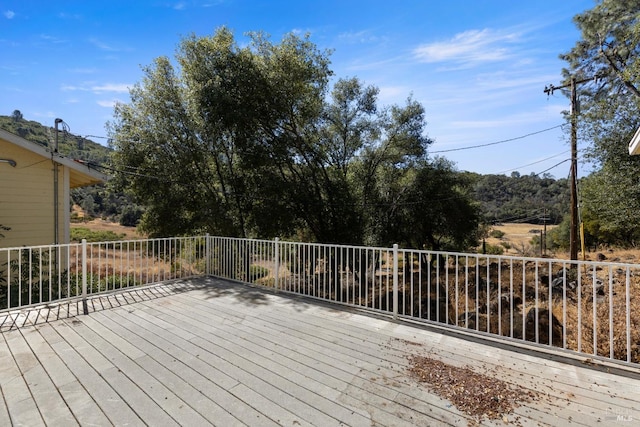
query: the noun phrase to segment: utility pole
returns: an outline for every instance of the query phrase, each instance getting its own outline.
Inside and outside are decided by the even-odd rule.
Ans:
[[[547,212],[547,208],[544,208],[543,213],[543,217],[539,218],[543,223],[543,230],[541,233],[541,254],[542,256],[546,256],[546,251],[547,243],[546,245],[547,233],[547,222],[551,220]]]
[[[548,95],[552,95],[555,90],[566,88],[570,88],[571,112],[571,131],[570,135],[571,141],[571,159],[570,182],[570,260],[578,260],[578,211],[577,188],[577,118],[578,112],[577,85],[596,80],[598,77],[576,80],[575,76],[571,76],[569,83],[558,86],[550,85],[545,87],[544,92]]]

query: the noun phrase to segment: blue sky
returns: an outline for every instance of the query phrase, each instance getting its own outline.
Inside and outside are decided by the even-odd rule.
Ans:
[[[557,178],[568,177],[569,162],[551,168],[569,157],[568,137],[558,128],[509,142],[473,149],[463,148],[516,138],[563,124],[561,112],[569,108],[568,99],[559,93],[549,97],[542,91],[547,84],[559,84],[564,63],[557,56],[570,49],[581,36],[572,21],[573,16],[595,6],[594,0],[482,0],[310,1],[190,0],[80,1],[0,0],[0,114],[9,115],[18,108],[26,118],[52,126],[56,117],[62,118],[76,135],[106,136],[105,123],[111,119],[115,101],[128,102],[128,87],[141,80],[142,68],[159,56],[173,57],[181,38],[191,34],[210,35],[223,24],[231,28],[241,42],[248,31],[264,30],[277,42],[287,32],[311,33],[311,40],[320,48],[332,49],[332,67],[337,77],[355,77],[380,88],[380,105],[401,104],[411,95],[426,108],[427,134],[436,141],[429,150],[453,161],[458,169],[483,173],[539,173],[547,170]],[[105,144],[107,140],[91,137],[95,141]],[[581,175],[589,170],[583,165]]]

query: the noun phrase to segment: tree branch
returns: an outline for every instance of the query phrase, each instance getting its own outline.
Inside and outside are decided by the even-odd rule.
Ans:
[[[633,85],[628,79],[625,79],[622,70],[617,66],[615,62],[606,51],[605,48],[606,43],[602,41],[600,43],[600,52],[614,72],[628,89],[637,97],[640,98],[640,90]]]

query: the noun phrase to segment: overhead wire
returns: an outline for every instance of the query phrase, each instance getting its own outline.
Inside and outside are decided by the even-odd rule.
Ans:
[[[501,144],[518,140],[522,139],[538,134],[553,130],[564,126],[564,124],[560,124],[555,126],[538,131],[533,132],[520,136],[503,140],[487,143],[475,145],[444,150],[432,151],[429,153],[434,154],[445,153],[450,152],[466,150],[479,148]]]
[[[431,154],[435,154],[479,148],[501,144],[514,141],[562,127],[565,124],[561,124],[555,126],[516,137],[498,141],[453,149],[444,150],[430,151]],[[87,162],[90,166],[128,175],[149,178],[167,182],[173,182],[165,177],[160,177],[136,172],[113,168],[92,162]],[[358,203],[358,205],[369,206],[392,206],[414,205],[421,202],[404,202],[390,203],[386,203]],[[520,168],[538,164],[566,153],[568,150],[528,164],[496,173],[497,174],[516,170]],[[565,159],[552,166],[536,174],[538,176],[570,160],[571,159]],[[83,138],[112,139],[108,137],[93,135],[87,135]],[[511,218],[515,221],[525,221],[536,217],[528,217],[523,219]],[[127,166],[126,168],[138,171],[138,168]],[[438,200],[441,201],[447,201],[454,197]]]
[[[537,161],[527,164],[519,166],[509,169],[494,173],[496,174],[500,174],[513,171],[526,167],[541,163],[559,156],[570,152],[570,150],[566,150],[564,151]]]

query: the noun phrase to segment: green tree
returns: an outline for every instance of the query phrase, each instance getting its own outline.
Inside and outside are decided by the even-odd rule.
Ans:
[[[424,107],[410,97],[405,104],[380,108],[377,104],[378,88],[365,85],[356,78],[338,79],[330,90],[329,52],[320,50],[306,37],[287,35],[277,45],[261,33],[250,34],[250,43],[240,48],[229,29],[221,28],[211,37],[189,37],[181,41],[175,68],[167,58],[157,58],[152,66],[145,68],[144,79],[131,90],[131,104],[118,104],[111,127],[116,175],[113,183],[128,190],[145,209],[140,226],[152,235],[201,232],[246,237],[296,236],[317,241],[355,244],[400,241],[441,248],[466,244],[469,228],[476,227],[475,211],[462,204],[452,209],[461,194],[467,196],[458,176],[444,163],[430,164],[426,151],[432,140],[425,135]],[[408,239],[416,220],[426,227],[423,212],[405,207],[440,199],[440,191],[447,191],[447,203],[430,205],[430,219],[438,218],[438,230],[428,229],[417,238]],[[430,183],[435,176],[443,190]]]
[[[640,0],[600,0],[595,7],[575,16],[574,21],[581,32],[581,38],[571,50],[560,57],[570,64],[565,71],[566,75],[576,75],[581,78],[599,77],[603,84],[596,85],[596,89],[603,97],[607,92],[612,93],[620,91],[640,97],[639,80],[640,64],[637,59],[640,52]]]
[[[612,0],[602,0],[594,8],[576,16],[574,20],[581,32],[582,37],[571,50],[560,57],[569,63],[563,74],[585,78],[598,76],[598,81],[580,86],[581,112],[579,118],[581,138],[591,142],[586,152],[586,158],[594,164],[596,171],[581,183],[582,203],[591,232],[599,234],[593,237],[597,242],[629,244],[637,240],[640,229],[638,214],[640,210],[639,186],[640,178],[640,158],[628,156],[627,146],[640,122],[640,63],[637,58],[640,51],[640,1]]]
[[[410,247],[437,250],[464,250],[477,245],[480,220],[480,210],[472,195],[472,186],[466,175],[460,173],[455,170],[452,163],[442,158],[436,158],[433,162],[421,161],[405,172],[403,179],[394,181],[394,187],[384,192],[384,200],[390,207],[381,219],[382,243],[387,244],[396,242]]]
[[[14,110],[12,113],[11,117],[13,121],[13,122],[17,123],[22,121],[23,119],[23,115],[20,110]]]
[[[229,30],[222,28],[211,37],[188,37],[181,42],[177,57],[180,68],[177,72],[167,58],[158,58],[152,67],[146,67],[144,80],[131,91],[132,103],[118,105],[112,125],[113,143],[117,150],[114,160],[122,172],[131,167],[137,172],[133,174],[120,173],[118,181],[122,187],[128,187],[139,203],[148,206],[140,225],[153,235],[202,231],[243,237],[255,235],[268,236],[292,231],[288,228],[295,221],[289,198],[280,196],[297,190],[310,191],[302,184],[292,188],[291,181],[281,177],[300,172],[298,165],[318,160],[307,157],[312,140],[305,138],[322,108],[322,102],[329,76],[327,53],[319,51],[304,37],[286,36],[279,45],[272,44],[263,34],[251,34],[251,44],[240,49]]]

